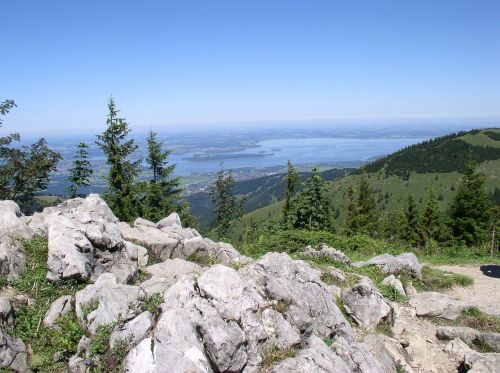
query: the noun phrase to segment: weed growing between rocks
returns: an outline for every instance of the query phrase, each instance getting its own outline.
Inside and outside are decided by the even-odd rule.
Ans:
[[[218,259],[213,255],[212,254],[202,255],[201,255],[194,253],[187,257],[186,260],[189,261],[196,263],[203,267],[212,266],[219,263]]]
[[[277,302],[274,308],[275,308],[276,311],[282,314],[286,312],[289,308],[290,304],[291,303],[284,301],[281,300]]]
[[[273,346],[266,351],[262,356],[262,368],[268,367],[288,358],[295,357],[297,353],[296,349],[292,347],[282,348],[277,347],[279,346]]]
[[[33,353],[31,357],[30,365],[34,370],[39,369],[57,371],[64,368],[67,364],[53,361],[55,355],[57,360],[65,360],[75,353],[79,341],[84,332],[74,314],[63,316],[58,321],[61,329],[53,329],[45,327],[42,322],[45,314],[55,300],[64,295],[74,295],[76,291],[81,289],[86,285],[71,281],[66,281],[55,284],[51,283],[46,279],[47,269],[47,259],[48,251],[46,238],[36,237],[31,240],[23,242],[27,257],[25,274],[11,285],[17,294],[21,295],[26,301],[13,301],[16,316],[14,329],[12,334],[21,338],[25,344],[30,346]]]
[[[142,311],[148,311],[156,318],[159,314],[161,311],[161,307],[160,307],[164,300],[161,294],[154,294],[150,296],[138,299],[143,303],[141,303],[141,307]]]
[[[97,309],[99,305],[99,301],[96,297],[86,304],[82,306],[82,313],[86,319],[89,314]]]
[[[337,306],[345,318],[349,323],[349,324],[353,325],[355,322],[352,316],[346,311],[344,306],[344,302],[341,297],[337,297],[335,300]]]
[[[435,323],[441,325],[461,326],[468,327],[484,332],[500,333],[500,317],[492,315],[487,314],[483,312],[476,307],[470,307],[463,310],[459,316],[454,320],[447,320],[439,318],[431,318]]]
[[[123,363],[126,356],[129,351],[129,344],[130,340],[126,339],[121,339],[114,342],[113,348],[110,347],[109,340],[111,334],[117,323],[112,323],[104,325],[99,325],[95,334],[91,336],[91,340],[88,351],[91,360],[90,371],[93,372],[106,372],[111,373],[123,371]]]
[[[323,340],[325,344],[329,347],[333,344],[334,340],[330,338],[327,338]]]

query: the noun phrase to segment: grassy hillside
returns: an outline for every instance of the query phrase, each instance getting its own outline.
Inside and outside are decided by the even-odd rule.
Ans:
[[[487,129],[443,137],[409,147],[374,162],[367,166],[368,172],[367,177],[375,192],[377,207],[381,212],[404,208],[408,195],[413,195],[419,208],[423,207],[428,190],[432,188],[438,197],[438,201],[442,209],[446,209],[460,181],[462,164],[470,151],[475,159],[483,159],[478,165],[478,170],[486,175],[486,187],[492,194],[496,187],[500,189],[500,129]],[[358,186],[361,172],[355,172],[340,179],[331,182],[330,185],[334,206],[338,211],[335,226],[342,226],[345,216],[347,189],[349,185]],[[283,201],[279,201],[245,215],[236,225],[232,238],[236,242],[244,228],[254,224],[263,225],[270,219],[279,217]],[[412,157],[418,160],[425,156],[430,159],[447,154],[456,169],[448,172],[418,172],[412,168],[422,169],[416,164]],[[437,167],[447,168],[451,165],[446,165],[447,159],[440,159],[437,165],[428,167],[433,169]],[[392,172],[387,172],[388,164],[392,165]],[[401,168],[405,164],[411,171]],[[484,160],[484,158],[497,157],[492,160]],[[456,150],[460,153],[451,153]],[[464,155],[460,152],[468,152]]]

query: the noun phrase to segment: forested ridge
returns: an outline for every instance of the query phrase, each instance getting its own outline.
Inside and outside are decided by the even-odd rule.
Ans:
[[[386,157],[381,158],[364,166],[362,170],[373,173],[384,170],[387,175],[394,175],[406,177],[412,172],[420,173],[464,171],[469,155],[478,163],[486,161],[500,159],[500,147],[496,147],[476,145],[468,143],[460,138],[466,135],[475,135],[481,132],[480,130],[473,130],[471,131],[464,131],[425,141],[421,143],[404,148]],[[500,133],[492,130],[483,132],[491,139],[500,142],[497,138]]]

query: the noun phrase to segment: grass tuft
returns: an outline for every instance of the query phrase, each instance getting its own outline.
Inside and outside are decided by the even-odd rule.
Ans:
[[[140,299],[141,303],[141,307],[142,311],[149,311],[153,316],[157,317],[161,311],[161,307],[160,307],[164,300],[161,294],[154,294],[150,296],[143,298]]]
[[[265,352],[262,356],[262,367],[268,367],[279,362],[288,358],[295,357],[297,353],[296,349],[290,347],[284,348],[280,348],[277,346],[273,346]]]

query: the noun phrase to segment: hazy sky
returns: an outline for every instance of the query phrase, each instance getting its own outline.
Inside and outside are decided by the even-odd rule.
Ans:
[[[0,2],[0,99],[13,98],[19,106],[6,118],[3,131],[89,131],[104,126],[107,99],[112,94],[125,117],[135,126],[201,122],[316,119],[453,118],[472,121],[500,118],[500,0],[424,0],[402,1],[267,0],[89,1],[12,0]]]

